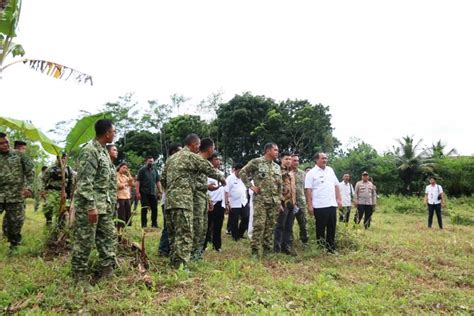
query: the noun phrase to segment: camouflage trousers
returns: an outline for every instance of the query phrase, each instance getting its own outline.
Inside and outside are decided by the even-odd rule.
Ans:
[[[43,210],[46,220],[47,225],[52,223],[53,215],[57,216],[59,212],[60,198],[60,191],[54,190],[49,190],[46,197],[44,207],[43,205]]]
[[[102,269],[109,266],[115,267],[116,263],[117,240],[116,229],[112,218],[112,214],[98,214],[98,224],[90,224],[88,221],[87,211],[83,209],[76,209],[76,215],[74,227],[74,238],[72,256],[72,270],[73,274],[83,273],[88,270],[88,264],[89,256],[95,243],[95,245],[99,256],[98,267]]]
[[[166,220],[168,231],[170,246],[170,262],[173,267],[178,268],[182,263],[185,267],[190,259],[193,240],[193,214],[191,210],[185,209],[167,209],[165,212]]]
[[[306,206],[300,208],[298,212],[295,214],[295,218],[298,224],[299,228],[299,235],[301,242],[305,244],[307,243],[309,239],[307,229],[307,223],[306,214],[307,210]]]
[[[278,213],[278,204],[270,203],[264,203],[257,200],[254,203],[253,226],[253,230],[251,244],[251,248],[253,253],[257,252],[263,247],[263,252],[270,252],[273,248],[273,239],[276,222],[276,218]]]
[[[12,246],[17,246],[21,241],[21,231],[25,218],[25,205],[22,201],[18,203],[0,203],[0,210],[5,212],[2,226],[4,235]]]
[[[207,231],[208,219],[208,201],[207,197],[205,193],[199,193],[194,196],[193,211],[193,240],[191,256],[191,260],[198,260],[202,259],[205,240]]]

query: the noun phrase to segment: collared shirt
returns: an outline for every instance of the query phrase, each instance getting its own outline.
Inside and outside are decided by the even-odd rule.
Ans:
[[[213,184],[216,186],[218,186],[218,189],[213,191],[208,191],[208,195],[209,195],[211,202],[212,200],[213,205],[215,205],[219,202],[221,202],[221,206],[224,207],[225,205],[224,192],[225,188],[222,186],[220,186],[219,187],[219,182],[217,180],[210,178],[208,178],[208,184]]]
[[[335,187],[339,185],[339,182],[332,168],[327,166],[323,169],[316,165],[316,166],[309,171],[306,176],[305,183],[305,189],[312,189],[312,203],[314,208],[337,207],[336,195],[335,191]]]
[[[365,182],[361,180],[356,183],[355,192],[355,200],[357,204],[364,205],[376,205],[376,192],[375,187],[372,182],[369,181]]]
[[[288,207],[290,203],[293,206],[297,205],[296,204],[296,186],[295,173],[289,169],[283,168],[281,168],[283,188],[282,192],[282,196],[281,200],[282,200],[284,207]]]
[[[443,188],[439,185],[438,184],[432,185],[431,184],[427,186],[425,192],[428,196],[428,204],[440,204],[442,200],[438,200],[438,198],[439,194],[443,193]]]
[[[117,198],[120,199],[130,199],[130,183],[131,179],[128,175],[117,172]],[[119,187],[122,186],[122,188]]]
[[[251,180],[253,180],[255,185],[260,188],[259,193],[254,194],[254,203],[273,204],[277,205],[281,203],[282,182],[282,178],[280,166],[274,162],[267,160],[263,156],[261,157],[252,159],[240,170],[240,177],[245,185],[250,188],[251,184]]]
[[[340,191],[342,200],[342,206],[345,207],[350,207],[352,202],[352,197],[354,194],[354,189],[351,183],[349,181],[347,184],[343,181],[342,180],[339,184]]]
[[[240,178],[236,177],[235,174],[230,174],[226,180],[226,185],[224,189],[229,195],[229,201],[231,208],[240,208],[245,206],[248,202],[247,193],[247,189],[243,182]]]
[[[157,195],[157,183],[160,179],[159,175],[157,170],[152,167],[153,168],[149,168],[146,166],[144,166],[139,169],[137,176],[137,180],[140,184],[140,192],[143,193],[148,194]]]

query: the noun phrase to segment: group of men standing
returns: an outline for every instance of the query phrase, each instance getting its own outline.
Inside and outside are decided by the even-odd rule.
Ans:
[[[296,218],[300,229],[300,239],[305,246],[308,241],[306,210],[316,218],[316,239],[332,253],[335,249],[336,207],[343,208],[342,218],[346,223],[351,209],[341,192],[346,192],[347,179],[339,183],[332,169],[327,164],[327,156],[323,152],[315,155],[316,166],[306,173],[298,169],[299,159],[297,154],[283,153],[279,155],[278,146],[274,143],[265,144],[263,156],[251,160],[244,166],[236,164],[232,174],[226,180],[223,173],[219,170],[220,160],[214,151],[214,142],[208,138],[201,140],[196,134],[189,134],[184,141],[184,149],[180,147],[168,157],[161,177],[147,165],[141,169],[138,178],[149,179],[150,187],[164,190],[163,206],[165,227],[162,238],[167,233],[166,250],[174,267],[187,266],[190,260],[200,260],[208,242],[212,241],[215,250],[220,251],[221,243],[220,235],[225,209],[230,211],[229,220],[234,241],[242,238],[249,225],[248,205],[251,199],[253,204],[251,246],[252,256],[257,257],[275,252],[296,255],[293,245],[293,226]],[[116,247],[117,239],[113,216],[117,199],[117,174],[106,145],[113,142],[115,135],[115,125],[109,120],[98,120],[95,125],[96,138],[82,148],[77,159],[77,172],[74,205],[75,210],[74,241],[72,256],[72,273],[76,280],[88,279],[88,257],[95,244],[99,255],[97,275],[101,277],[111,275],[116,264]],[[0,134],[1,168],[6,177],[0,177],[0,185],[11,187],[8,176],[23,180],[17,181],[18,189],[0,193],[1,209],[8,209],[8,239],[14,248],[21,240],[20,233],[24,218],[24,196],[31,196],[32,191],[28,186],[34,177],[33,166],[30,160],[20,152],[10,150],[6,134]],[[368,194],[374,196],[375,189],[372,183],[361,182],[354,190],[349,182],[349,194],[361,195],[355,200],[366,219],[366,228],[370,224],[371,210],[366,204]],[[152,210],[152,226],[157,226],[155,205],[157,201],[151,199],[157,192],[144,190],[137,185],[137,192],[144,192]],[[51,198],[59,194],[59,177],[45,185]],[[146,212],[142,217],[142,226],[146,227]],[[67,178],[71,178],[72,172],[67,168]],[[275,162],[280,156],[281,166]],[[47,221],[51,222],[51,216],[47,214]],[[58,160],[58,166],[66,163]]]

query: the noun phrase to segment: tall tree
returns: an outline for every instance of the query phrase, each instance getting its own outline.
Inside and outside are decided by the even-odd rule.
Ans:
[[[265,118],[269,110],[275,106],[274,100],[263,96],[255,96],[248,92],[241,95],[237,95],[228,102],[220,104],[217,113],[217,122],[219,134],[219,146],[224,156],[224,160],[230,159],[234,161],[242,162],[258,156],[261,152],[264,143],[273,140],[268,138],[264,135],[258,133],[255,129]]]
[[[202,137],[206,135],[206,131],[208,130],[207,123],[198,116],[185,114],[186,115],[181,115],[171,118],[168,122],[164,124],[162,130],[163,140],[166,146],[172,143],[182,143],[185,138],[188,134],[193,133],[197,134]]]

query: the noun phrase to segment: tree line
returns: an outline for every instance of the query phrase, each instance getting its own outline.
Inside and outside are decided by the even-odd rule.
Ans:
[[[474,192],[474,156],[458,156],[454,149],[449,150],[441,140],[434,144],[427,146],[412,136],[401,137],[390,150],[382,153],[377,152],[371,145],[359,140],[350,148],[342,149],[339,140],[334,136],[329,107],[321,104],[313,104],[306,100],[293,100],[277,101],[271,98],[246,92],[235,96],[227,102],[222,101],[221,93],[215,93],[196,104],[192,104],[188,98],[178,94],[171,95],[169,103],[162,103],[157,100],[150,100],[140,107],[133,94],[129,93],[119,97],[117,101],[106,103],[100,111],[110,113],[119,135],[116,144],[119,151],[118,163],[124,161],[128,162],[132,170],[137,170],[142,165],[144,157],[150,155],[157,159],[157,168],[161,169],[170,143],[180,143],[190,133],[196,133],[200,136],[213,138],[227,171],[236,162],[245,163],[261,154],[263,145],[270,141],[276,142],[281,150],[299,154],[303,166],[313,166],[312,158],[315,152],[322,151],[328,153],[331,165],[340,179],[344,173],[350,173],[353,182],[357,181],[364,170],[368,171],[374,179],[380,194],[422,195],[429,176],[436,175],[448,194],[453,196],[470,195]],[[59,135],[62,140],[77,119],[58,122],[50,132]],[[39,146],[31,146],[28,152],[43,164],[45,155],[41,153]],[[78,119],[91,113],[81,112]]]

